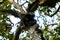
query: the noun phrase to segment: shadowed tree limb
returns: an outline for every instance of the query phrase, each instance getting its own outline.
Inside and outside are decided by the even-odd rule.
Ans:
[[[59,5],[59,7],[55,13],[50,16],[51,17],[55,15],[56,13],[57,15],[58,10],[59,12],[60,7]]]
[[[20,12],[14,10],[8,9],[0,9],[0,12],[5,12],[9,14],[14,15],[16,17],[20,18],[21,14]]]
[[[47,0],[35,0],[33,3],[28,5],[28,7],[27,11],[29,12],[33,12],[37,9],[39,5],[42,6],[54,7],[56,4],[56,3],[60,1],[60,0],[49,0],[51,1]]]
[[[18,27],[16,30],[16,32],[13,40],[19,40],[19,34],[20,34],[22,30],[21,27]]]

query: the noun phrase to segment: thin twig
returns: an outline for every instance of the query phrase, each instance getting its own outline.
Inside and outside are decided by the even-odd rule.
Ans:
[[[58,23],[54,23],[45,25],[46,26],[54,25],[58,25]]]

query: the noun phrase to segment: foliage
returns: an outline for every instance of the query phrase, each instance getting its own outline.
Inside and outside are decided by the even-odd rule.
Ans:
[[[41,5],[37,6],[37,9],[34,9],[34,12],[33,12],[35,14],[35,17],[36,19],[35,20],[36,20],[36,22],[39,26],[40,29],[42,30],[43,33],[43,36],[44,36],[45,40],[60,40],[60,14],[59,13],[60,13],[59,9],[60,10],[60,8],[58,7],[58,8],[54,7],[53,9],[52,7],[48,7],[48,5],[45,6],[41,6]],[[17,22],[17,24],[15,24],[13,22],[11,22],[11,19],[7,16],[12,15],[15,16],[15,18],[23,19],[23,17],[25,17],[24,14],[21,14],[22,12],[20,12],[20,9],[17,8],[17,7],[13,6],[13,9],[12,9],[12,5],[14,4],[8,1],[8,0],[2,1],[0,2],[0,35],[2,38],[1,40],[8,40],[9,39],[9,40],[12,40],[14,36],[15,37],[15,35],[14,35],[15,34],[10,32],[13,27],[11,26],[13,23],[14,25],[18,25],[17,27],[19,27],[20,26],[20,24],[22,25],[22,23],[20,23],[20,21],[19,22]],[[40,40],[41,39],[41,33],[35,33],[36,31],[33,30],[33,29],[31,30],[30,31],[32,32],[32,31],[35,31],[31,34],[29,33],[29,30],[27,30],[28,28],[25,29],[24,31],[24,29],[25,27],[23,28],[23,26],[25,26],[24,24],[21,28],[23,28],[23,30],[22,29],[20,31],[23,31],[20,33],[25,32],[26,33],[26,36],[22,38],[20,38],[20,40],[33,40],[36,39],[37,40],[37,39]],[[19,2],[17,2],[20,5],[23,6],[23,8],[25,8],[26,11],[25,5],[24,5],[25,3],[23,3],[22,5],[19,3],[20,1],[22,1],[22,0],[19,0]],[[28,3],[28,4],[31,3],[32,4],[35,0],[30,0],[28,2],[25,2]],[[49,19],[48,18],[50,18],[50,21],[48,21]],[[58,5],[57,3],[56,5],[58,5],[59,6],[60,4]],[[27,18],[24,18],[28,20]],[[32,7],[34,7],[33,5]],[[57,24],[56,22],[58,22]],[[28,31],[27,33],[26,31]],[[27,24],[30,25],[27,23]],[[30,26],[27,26],[30,27]],[[39,30],[36,30],[39,31]],[[29,10],[31,10],[29,9]],[[38,15],[38,14],[40,14]],[[56,19],[54,20],[54,19]],[[53,28],[53,27],[55,27]],[[33,34],[35,34],[33,35]],[[25,0],[24,1],[25,1]],[[52,4],[51,5],[52,5]],[[36,6],[36,5],[35,6]],[[33,10],[32,10],[33,11]],[[37,15],[36,15],[37,14]],[[48,18],[47,18],[48,17]],[[56,21],[56,22],[55,22]],[[18,24],[19,24],[19,25]],[[51,28],[51,29],[50,28]],[[21,35],[21,34],[20,34]],[[21,37],[22,37],[22,36]],[[33,37],[32,37],[33,36]]]

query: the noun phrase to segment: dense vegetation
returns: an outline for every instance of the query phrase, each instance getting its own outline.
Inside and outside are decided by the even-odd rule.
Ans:
[[[60,40],[60,0],[0,0],[0,40]],[[15,18],[17,19],[17,23],[15,20],[14,18]],[[11,17],[15,17],[13,18],[9,18]],[[16,30],[15,28],[16,26]]]

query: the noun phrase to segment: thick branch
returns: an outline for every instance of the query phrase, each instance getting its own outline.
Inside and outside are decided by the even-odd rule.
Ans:
[[[9,9],[0,9],[0,12],[6,12],[10,14],[15,16],[16,17],[20,18],[21,13],[17,11]]]
[[[28,5],[28,7],[27,11],[30,12],[34,12],[38,7],[39,0],[37,0],[31,4]]]
[[[26,13],[22,7],[22,6],[17,3],[14,1],[13,0],[13,4],[20,10],[22,14],[25,14]]]
[[[16,31],[15,36],[13,40],[18,40],[19,38],[19,34],[20,34],[22,30],[21,27],[18,27]]]

